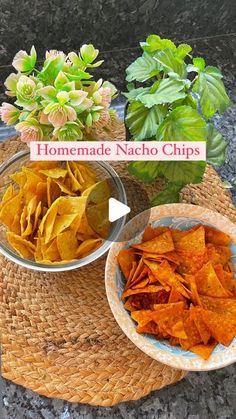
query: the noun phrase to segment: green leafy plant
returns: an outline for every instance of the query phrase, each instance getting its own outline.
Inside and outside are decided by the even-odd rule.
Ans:
[[[46,57],[40,69],[36,67],[37,56],[35,48],[31,48],[30,54],[24,51],[19,51],[13,59],[13,66],[18,73],[11,73],[5,81],[5,85],[7,89],[6,94],[15,99],[14,105],[4,102],[0,109],[0,115],[2,120],[9,125],[17,123],[16,128],[20,133],[22,142],[28,142],[34,140],[72,140],[97,139],[97,130],[103,129],[108,131],[116,111],[109,109],[111,100],[116,94],[116,88],[110,83],[101,79],[97,81],[91,80],[92,76],[88,70],[92,69],[101,65],[104,61],[95,61],[99,52],[92,44],[85,44],[80,49],[79,55],[72,51],[67,55],[60,51],[52,50],[46,52]]]
[[[222,113],[230,106],[230,100],[226,92],[222,79],[222,74],[218,68],[211,66],[206,66],[204,58],[198,57],[191,56],[192,49],[190,45],[182,44],[176,46],[170,39],[162,39],[157,35],[149,35],[145,42],[139,43],[144,53],[127,67],[126,76],[128,92],[123,93],[128,100],[125,122],[133,141],[150,140],[162,141],[206,141],[207,162],[216,165],[223,164],[225,155],[226,143],[219,132],[209,121],[217,112]],[[190,183],[198,183],[202,180],[206,165],[205,161],[145,161],[129,163],[129,172],[145,182],[152,182],[158,177],[166,178],[166,188],[151,200],[153,205],[179,201],[179,194],[183,186]]]

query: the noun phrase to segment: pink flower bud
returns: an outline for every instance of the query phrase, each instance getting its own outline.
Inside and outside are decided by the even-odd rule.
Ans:
[[[100,87],[97,92],[102,98],[100,104],[102,106],[105,108],[108,108],[110,106],[111,100],[111,89],[108,87]]]
[[[1,107],[0,110],[0,116],[3,122],[4,122],[8,125],[12,125],[13,124],[18,120],[20,112],[16,107],[8,103],[4,102],[3,102]]]
[[[36,126],[26,126],[22,128],[21,133],[21,141],[27,143],[31,141],[40,141],[42,138],[42,133],[40,128]]]

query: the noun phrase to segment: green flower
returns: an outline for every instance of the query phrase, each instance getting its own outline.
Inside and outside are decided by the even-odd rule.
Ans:
[[[89,67],[91,68],[100,66],[103,62],[105,60],[96,61],[98,62],[94,63],[93,62],[97,57],[99,53],[99,50],[94,48],[95,47],[91,44],[84,44],[80,49],[79,57],[74,51],[68,54],[69,59],[73,65],[83,70]]]
[[[37,54],[34,46],[32,46],[29,56],[26,52],[27,51],[20,50],[15,56],[12,64],[15,69],[19,71],[27,74],[31,73],[35,66],[37,58]]]
[[[42,103],[45,107],[43,113],[48,115],[48,120],[55,128],[63,126],[66,122],[71,121],[75,121],[77,117],[77,108],[81,108],[80,107],[86,99],[88,93],[82,90],[78,90],[64,91],[62,90],[58,92],[53,86],[48,86],[40,89],[39,94],[46,100]]]
[[[24,75],[21,75],[16,85],[16,95],[17,99],[16,104],[17,105],[26,109],[27,110],[33,110],[37,108],[38,107],[37,100],[37,91],[38,87],[33,79]]]
[[[91,44],[84,44],[80,49],[80,55],[82,60],[87,64],[89,64],[93,62],[97,57],[99,53],[99,50],[94,48],[95,47]]]
[[[17,83],[21,75],[20,73],[16,74],[17,73],[11,73],[7,78],[5,81],[4,85],[6,86],[7,90],[6,92],[5,90],[6,95],[13,97],[16,96],[16,89]]]
[[[56,139],[60,140],[61,141],[72,141],[81,140],[83,137],[83,133],[81,129],[84,126],[80,123],[76,122],[67,122],[67,123],[62,126],[63,127],[55,128],[53,132],[53,133]]]
[[[21,141],[28,143],[28,142],[33,141],[39,141],[43,139],[43,130],[41,126],[36,118],[31,117],[21,122],[16,125],[16,130],[20,132],[21,134]]]
[[[20,114],[20,110],[14,106],[8,103],[3,102],[1,107],[0,108],[0,116],[3,122],[4,122],[8,125],[13,125],[19,118]]]

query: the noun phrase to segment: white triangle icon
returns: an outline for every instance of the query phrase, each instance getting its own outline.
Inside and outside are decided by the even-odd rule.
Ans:
[[[112,222],[116,221],[117,220],[127,214],[130,213],[131,209],[126,205],[119,201],[114,198],[110,198],[109,201],[109,221]]]

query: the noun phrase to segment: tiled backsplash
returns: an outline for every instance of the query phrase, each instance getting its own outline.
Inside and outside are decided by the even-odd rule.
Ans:
[[[81,44],[91,42],[102,51],[109,62],[105,66],[103,72],[107,78],[114,77],[114,73],[119,71],[120,78],[123,77],[123,63],[130,62],[137,52],[134,48],[138,46],[138,42],[151,33],[156,33],[180,41],[196,40],[219,35],[235,32],[236,11],[235,0],[86,0],[50,0],[17,0],[1,0],[0,5],[1,24],[0,29],[0,81],[2,82],[11,69],[7,66],[11,64],[12,58],[19,49],[29,49],[33,43],[38,51],[39,58],[42,58],[46,49],[60,49],[66,52],[70,50],[78,50]]]
[[[164,36],[182,40],[196,38],[225,33],[235,32],[236,13],[235,0],[86,0],[72,0],[68,1],[62,0],[20,0],[16,1],[8,0],[1,0],[1,22],[0,59],[1,65],[8,64],[15,52],[22,48],[28,48],[34,43],[41,56],[46,49],[57,48],[66,50],[77,49],[81,43],[92,42],[103,51],[133,47],[149,33],[158,33]]]

